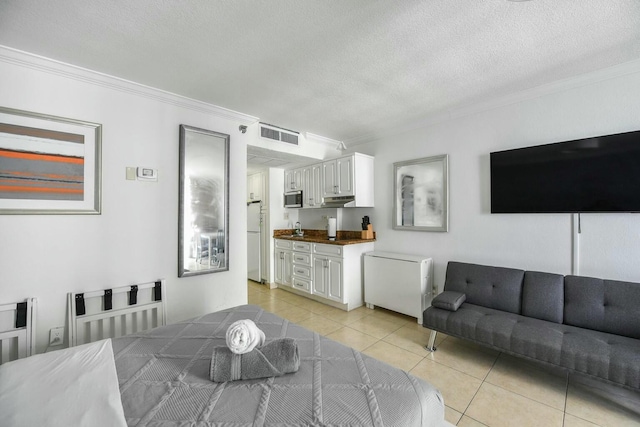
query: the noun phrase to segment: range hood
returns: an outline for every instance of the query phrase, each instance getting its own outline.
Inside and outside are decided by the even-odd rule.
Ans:
[[[336,207],[355,207],[355,196],[351,195],[352,196],[345,196],[325,197],[323,200],[322,207],[331,208]]]

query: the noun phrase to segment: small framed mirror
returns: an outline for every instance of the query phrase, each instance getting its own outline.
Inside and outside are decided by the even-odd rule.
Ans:
[[[179,150],[179,237],[178,260],[178,276],[183,277],[229,270],[228,248],[229,240],[229,203],[229,151],[230,135],[184,125],[180,125]]]

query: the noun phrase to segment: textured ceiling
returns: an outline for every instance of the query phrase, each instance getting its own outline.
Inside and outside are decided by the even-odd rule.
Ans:
[[[409,123],[414,123],[453,110],[640,58],[640,0],[537,0],[521,2],[502,0],[383,0],[278,0],[190,1],[148,0],[1,0],[0,5],[0,44],[101,72],[259,117],[265,122],[346,142],[359,141]]]

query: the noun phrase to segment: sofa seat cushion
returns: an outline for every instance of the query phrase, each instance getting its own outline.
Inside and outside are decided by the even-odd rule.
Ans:
[[[518,355],[559,366],[578,372],[594,376],[640,390],[640,340],[555,323],[505,312],[471,304],[464,302],[456,312],[431,307],[423,312],[423,326],[444,333],[473,341],[511,354]]]

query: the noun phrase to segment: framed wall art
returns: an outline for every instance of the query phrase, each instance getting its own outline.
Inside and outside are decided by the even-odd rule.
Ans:
[[[448,232],[448,215],[449,211],[448,204],[448,155],[441,155],[432,157],[394,163],[394,205],[393,228],[400,230]]]
[[[101,214],[101,125],[82,121],[31,112],[0,107],[0,214]]]

